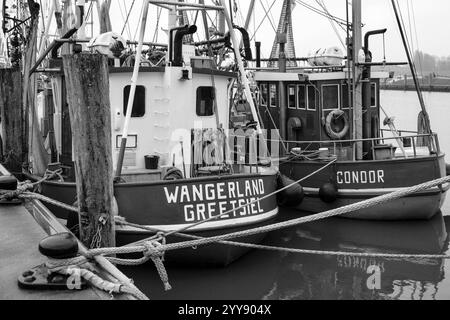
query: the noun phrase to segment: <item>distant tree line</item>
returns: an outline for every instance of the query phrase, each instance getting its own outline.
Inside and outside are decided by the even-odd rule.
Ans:
[[[444,57],[440,57],[422,52],[423,51],[415,51],[414,56],[414,60],[417,69],[420,74],[421,70],[424,75],[433,73],[433,74],[441,76],[450,76],[450,56]]]
[[[430,74],[432,78],[442,77],[446,78],[450,77],[450,56],[445,57],[441,57],[422,52],[423,51],[415,51],[414,56],[414,60],[419,77],[423,74],[424,78],[429,78]],[[393,72],[396,76],[411,75],[409,66],[405,65],[406,66],[391,66],[387,68],[385,67],[378,67],[372,68],[376,71],[388,71]]]

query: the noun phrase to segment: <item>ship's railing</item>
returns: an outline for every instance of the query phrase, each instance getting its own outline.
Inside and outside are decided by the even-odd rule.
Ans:
[[[368,152],[364,155],[364,159],[376,160],[389,159],[416,158],[433,155],[439,155],[441,152],[438,137],[436,133],[426,134],[420,134],[410,131],[401,131],[398,136],[384,136],[377,138],[342,140],[312,141],[283,141],[287,148],[288,152],[301,158],[308,160],[313,160],[323,158],[337,157],[340,160],[354,160],[354,152],[357,144],[362,144],[370,147]],[[383,131],[383,135],[385,134],[391,131]]]

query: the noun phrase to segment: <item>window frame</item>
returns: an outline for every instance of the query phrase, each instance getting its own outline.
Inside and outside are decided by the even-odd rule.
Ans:
[[[269,95],[268,84],[266,83],[261,83],[260,86],[260,105],[266,107],[268,106]],[[266,89],[266,96],[265,103],[263,103],[264,92],[263,87],[267,88]]]
[[[340,84],[338,83],[334,83],[332,84],[322,84],[321,86],[321,90],[322,102],[321,100],[322,110],[325,111],[329,111],[334,110],[336,109],[341,110],[341,95]],[[337,96],[338,105],[334,108],[325,108],[324,103],[325,99],[324,98],[324,88],[326,87],[337,87],[337,91],[338,97]]]
[[[279,107],[278,103],[279,98],[278,97],[278,88],[277,84],[271,83],[270,82],[268,89],[269,89],[268,92],[269,99],[268,104],[270,107],[271,108],[277,108]],[[275,88],[275,97],[274,97],[276,105],[272,105],[272,100],[271,89],[274,88]]]
[[[298,86],[294,84],[291,84],[287,85],[287,97],[288,109],[293,110],[294,110],[298,109],[299,103],[297,95],[297,88]],[[291,103],[290,105],[291,100],[290,89],[293,88],[294,90],[294,107],[291,107]]]
[[[308,87],[304,84],[298,84],[297,87],[296,93],[297,97],[297,101],[298,101],[297,105],[297,109],[300,110],[307,110],[307,93],[306,89]],[[304,92],[304,107],[300,107],[301,105],[299,97],[300,88],[303,88]]]
[[[372,88],[374,88],[374,98],[375,102],[373,106],[371,103],[371,108],[377,108],[378,104],[377,86],[377,83],[375,82],[370,82],[371,90],[371,102],[372,100]]]
[[[199,117],[204,118],[211,117],[215,116],[214,104],[216,95],[216,88],[212,86],[198,86],[196,90],[196,101],[195,105],[196,111],[196,116]],[[203,88],[208,88],[212,89],[212,94],[213,94],[212,98],[211,113],[212,114],[204,115],[199,114],[199,103],[203,100],[199,100],[199,90]]]
[[[145,117],[147,112],[147,90],[146,86],[142,85],[138,85],[136,86],[135,97],[133,103],[133,107],[132,114],[131,118],[136,119],[141,119]],[[122,109],[123,115],[127,115],[127,110],[129,97],[131,90],[131,85],[128,84],[123,87],[122,95],[123,93],[123,104]],[[143,89],[143,102],[144,106],[143,113],[138,115],[133,115],[134,112],[137,112],[138,109],[134,107],[140,102],[136,98],[138,94],[138,89],[139,91],[142,87]],[[127,98],[126,91],[127,88],[129,88],[128,94]]]
[[[314,85],[306,85],[306,110],[311,111],[317,111],[317,97],[316,86]],[[310,106],[309,92],[309,88],[313,88],[314,94],[314,106],[312,109]]]

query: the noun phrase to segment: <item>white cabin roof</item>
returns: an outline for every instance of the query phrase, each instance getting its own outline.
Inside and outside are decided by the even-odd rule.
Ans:
[[[278,72],[274,72],[257,71],[255,74],[255,80],[258,81],[316,81],[337,80],[343,80],[348,79],[348,73],[344,71],[337,72],[333,72],[299,73],[290,72],[284,73]],[[371,79],[384,79],[389,77],[389,74],[386,72],[371,72]]]

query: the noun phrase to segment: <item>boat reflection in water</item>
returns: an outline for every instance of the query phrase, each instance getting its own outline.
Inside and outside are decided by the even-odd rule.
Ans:
[[[123,269],[125,273],[134,279],[136,284],[153,299],[210,299],[237,300],[245,299],[278,300],[323,299],[434,299],[443,285],[444,275],[444,261],[439,259],[397,259],[363,258],[353,256],[341,257],[322,255],[298,254],[274,251],[253,250],[252,252],[226,268],[186,268],[168,266],[169,279],[173,287],[171,291],[165,293],[156,271],[148,272],[152,265]],[[329,251],[412,254],[440,254],[447,251],[449,241],[446,224],[450,224],[450,218],[439,214],[429,221],[387,222],[362,221],[334,218],[273,232],[266,238],[265,244],[273,246]],[[299,218],[298,211],[283,210],[282,219]],[[380,272],[379,287],[373,274],[376,270]]]
[[[334,256],[299,254],[286,254],[280,263],[282,269],[271,293],[265,297],[268,299],[436,299],[439,283],[444,280],[444,261],[440,259],[406,259],[384,258],[364,258],[356,256]],[[403,254],[441,254],[447,251],[449,238],[446,228],[445,220],[450,224],[450,219],[444,219],[443,214],[439,214],[429,221],[389,222],[359,221],[335,218],[303,225],[297,228],[283,231],[282,240],[272,244],[282,246],[314,250],[352,252]]]

